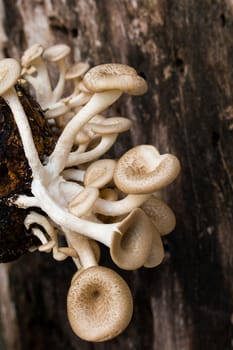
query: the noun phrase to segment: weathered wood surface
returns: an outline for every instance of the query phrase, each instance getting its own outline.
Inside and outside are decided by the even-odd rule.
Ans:
[[[177,227],[175,232],[165,239],[166,256],[162,266],[151,270],[141,269],[134,272],[121,273],[129,283],[134,296],[134,315],[131,324],[121,336],[107,343],[91,344],[80,340],[73,335],[66,318],[66,294],[74,268],[71,262],[57,263],[48,256],[36,254],[27,255],[9,266],[2,266],[0,271],[1,285],[0,290],[2,342],[3,350],[40,350],[52,347],[57,350],[70,349],[178,350],[230,350],[233,315],[232,251],[233,243],[232,221],[233,203],[233,147],[233,4],[232,0],[105,0],[40,0],[27,1],[1,0],[4,10],[0,15],[1,55],[18,57],[28,45],[39,42],[47,46],[53,43],[65,42],[72,46],[75,60],[86,60],[93,65],[105,62],[118,62],[130,64],[147,77],[149,92],[144,96],[135,98],[123,97],[117,107],[118,112],[131,118],[134,124],[130,137],[123,137],[114,150],[117,156],[134,144],[153,143],[163,152],[169,151],[178,156],[182,164],[182,173],[178,180],[165,191],[165,198],[177,214]],[[103,264],[110,264],[108,252],[104,249]]]

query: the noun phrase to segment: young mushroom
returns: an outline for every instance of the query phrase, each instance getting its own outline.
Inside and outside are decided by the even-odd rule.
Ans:
[[[64,90],[65,80],[65,76],[67,68],[66,69],[65,60],[66,56],[70,53],[71,50],[70,47],[64,44],[58,44],[45,49],[45,50],[43,54],[44,59],[45,59],[50,62],[55,63],[58,65],[59,69],[59,78],[57,84],[52,92],[50,103],[51,104],[59,100],[62,95]]]

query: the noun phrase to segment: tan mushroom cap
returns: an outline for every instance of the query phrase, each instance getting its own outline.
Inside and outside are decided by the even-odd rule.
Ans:
[[[125,132],[125,131],[129,130],[132,125],[132,123],[129,119],[121,117],[112,117],[106,119],[101,122],[96,123],[92,122],[92,121],[88,123],[88,125],[92,130],[94,132],[103,135]]]
[[[37,43],[27,49],[24,53],[21,59],[21,63],[23,67],[27,67],[31,65],[33,61],[42,56],[42,54],[44,50],[43,46]]]
[[[15,59],[9,58],[4,59],[0,60],[0,95],[2,95],[16,84],[17,80],[20,76],[20,72],[21,70],[20,65]]]
[[[112,180],[115,167],[116,167],[116,161],[109,159],[102,159],[94,162],[86,169],[84,177],[84,185],[93,187],[100,188],[104,186],[110,182]]]
[[[69,212],[76,216],[80,217],[88,213],[91,209],[98,197],[99,193],[98,189],[94,187],[86,187],[70,202],[68,206]]]
[[[137,208],[132,211],[121,223],[119,227],[120,234],[115,234],[111,243],[110,252],[113,261],[121,268],[127,270],[132,270],[142,267],[150,253],[151,249],[152,239],[152,226],[151,222],[145,213],[141,209]]]
[[[71,66],[66,73],[65,77],[67,81],[68,80],[78,78],[82,76],[87,72],[90,67],[90,65],[88,63],[84,62],[78,62]]]
[[[51,62],[56,62],[60,60],[69,54],[71,50],[70,47],[64,44],[58,44],[45,49],[45,50],[43,54],[43,57],[47,60]]]
[[[144,264],[145,267],[148,268],[152,268],[158,266],[162,261],[164,257],[164,250],[162,241],[160,235],[159,231],[155,228],[153,224],[152,225],[153,228],[152,233],[152,241],[150,254],[148,255],[147,259]]]
[[[118,200],[118,194],[114,189],[110,188],[104,188],[100,190],[100,198],[107,200],[114,201]]]
[[[123,192],[131,194],[150,193],[158,190],[170,184],[178,175],[180,171],[180,164],[178,159],[174,156],[170,154],[159,155],[159,154],[155,147],[148,145],[141,145],[133,148],[124,154],[119,160],[115,169],[114,176],[114,180],[117,187]]]
[[[176,220],[175,215],[171,208],[162,200],[153,196],[151,196],[141,207],[150,218],[153,224],[157,229],[159,231],[160,235],[164,235],[168,234],[174,230],[176,224]]]
[[[86,341],[99,342],[108,340],[114,338],[124,330],[131,320],[133,309],[133,305],[132,296],[129,288],[125,281],[114,271],[105,267],[95,266],[79,271],[77,278],[73,279],[67,297],[67,304],[68,318],[71,326],[75,334]]]
[[[85,75],[83,79],[83,83],[87,89],[93,92],[100,92],[110,90],[119,90],[123,92],[127,93],[131,95],[140,95],[144,94],[147,90],[147,84],[143,78],[138,75],[135,69],[129,66],[121,64],[109,63],[111,64],[105,64],[99,65],[90,69]]]

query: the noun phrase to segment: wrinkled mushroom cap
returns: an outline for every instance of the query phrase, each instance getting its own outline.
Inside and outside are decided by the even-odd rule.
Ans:
[[[158,190],[170,184],[177,176],[180,170],[180,164],[178,159],[174,156],[170,154],[160,155],[154,146],[148,145],[141,145],[133,148],[124,154],[119,160],[115,169],[114,176],[114,181],[117,187],[123,192],[131,194],[150,193]]]
[[[128,286],[124,280],[114,271],[105,267],[96,266],[85,269],[82,269],[72,281],[67,298],[67,303],[68,319],[75,334],[81,338],[88,341],[97,342],[105,341],[114,338],[126,328],[132,317],[133,305],[132,296]]]
[[[37,43],[28,48],[24,53],[21,59],[21,63],[23,67],[27,67],[31,65],[33,61],[34,61],[41,56],[44,50],[42,46],[43,45],[41,45]]]
[[[47,60],[51,62],[56,62],[62,59],[69,54],[71,50],[70,47],[64,44],[57,44],[46,49],[43,54],[43,57]]]
[[[16,84],[17,80],[20,76],[20,70],[21,72],[20,64],[14,59],[8,58],[0,61],[0,95],[2,95],[12,87]]]
[[[85,75],[83,79],[83,83],[87,89],[93,92],[100,92],[110,90],[119,90],[126,93],[133,95],[140,95],[144,94],[147,90],[147,84],[143,78],[138,75],[135,69],[129,66],[121,64],[116,64],[105,64],[99,65],[90,69]]]

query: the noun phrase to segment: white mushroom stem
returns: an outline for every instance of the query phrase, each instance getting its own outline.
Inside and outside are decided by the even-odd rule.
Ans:
[[[57,63],[59,67],[59,78],[57,84],[52,92],[51,101],[52,103],[58,101],[61,97],[63,93],[65,84],[65,78],[66,68],[64,59],[62,59],[57,62]]]
[[[54,243],[53,252],[53,256],[55,260],[61,261],[67,258],[67,257],[68,256],[63,253],[59,252],[58,247],[58,243],[57,234],[54,228],[47,218],[44,216],[35,212],[30,212],[26,217],[24,221],[25,226],[28,230],[31,224],[36,224],[40,225],[55,244]],[[45,243],[42,241],[43,245],[44,244],[48,242],[47,238]]]
[[[26,195],[19,195],[16,200],[14,199],[13,201],[14,205],[18,206],[18,207],[26,209],[32,207],[38,207],[39,205],[39,201],[34,197],[30,197]]]
[[[45,117],[49,119],[50,118],[55,118],[60,116],[66,113],[75,107],[82,106],[89,101],[89,100],[91,96],[92,95],[81,92],[81,93],[71,99],[69,99],[69,97],[64,98],[57,102],[50,104],[46,106]]]
[[[109,216],[118,216],[123,215],[130,212],[134,209],[141,206],[150,196],[150,194],[140,194],[138,195],[128,195],[124,198],[120,200],[116,201],[105,200],[101,198],[98,198],[93,207],[93,212],[96,213]]]
[[[51,88],[51,84],[47,68],[45,64],[43,59],[39,56],[37,59],[32,62],[32,64],[36,69],[37,73],[36,78],[32,77],[36,80],[29,79],[31,80],[29,81],[28,76],[25,76],[26,79],[31,83],[35,90],[37,99],[40,104],[42,108],[46,107],[51,98],[52,89]]]
[[[33,178],[39,178],[43,180],[45,179],[45,172],[40,160],[34,143],[32,134],[29,122],[27,117],[21,104],[19,100],[16,92],[13,87],[3,94],[3,97],[9,106],[12,111],[15,121],[16,122],[23,146],[26,158],[27,158],[30,167],[32,171]]]
[[[57,143],[53,152],[49,158],[47,169],[53,178],[57,177],[64,168],[69,154],[76,136],[81,127],[89,121],[93,117],[104,110],[117,100],[121,95],[121,91],[117,90],[107,92],[95,93],[89,101],[73,118],[66,126],[63,131]]]
[[[113,237],[118,231],[118,223],[110,224],[101,224],[88,221],[87,220],[78,218],[66,211],[66,209],[61,207],[57,202],[51,198],[46,189],[39,180],[33,180],[31,186],[31,190],[34,195],[39,201],[39,206],[43,211],[47,213],[51,220],[61,227],[63,227],[72,231],[77,232],[87,237],[91,238],[100,242],[104,244],[109,247],[111,243]]]
[[[95,255],[91,247],[89,240],[76,232],[73,232],[70,230],[65,229],[64,231],[67,239],[72,247],[75,249],[78,255],[79,260],[83,268],[87,268],[93,266],[97,266],[97,263]]]
[[[89,162],[97,159],[109,150],[117,139],[118,134],[112,134],[101,137],[101,140],[97,146],[93,149],[89,151],[80,154],[80,150],[70,153],[67,161],[65,166],[68,167],[75,166]]]
[[[76,169],[68,169],[64,170],[62,174],[63,178],[67,180],[71,180],[76,181],[83,182],[84,180],[85,171],[84,170]]]

